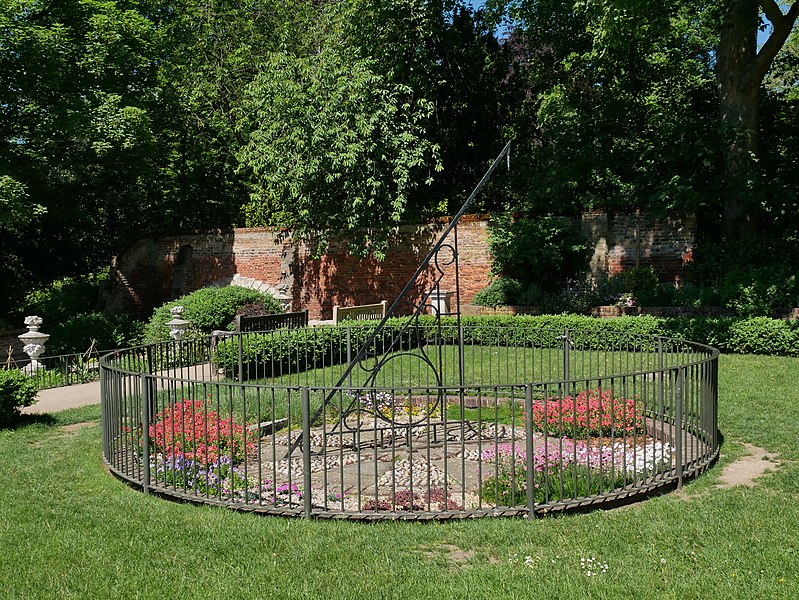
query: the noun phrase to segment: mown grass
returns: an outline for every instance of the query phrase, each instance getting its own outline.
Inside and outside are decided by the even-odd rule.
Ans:
[[[355,523],[262,518],[213,508],[174,503],[138,493],[105,473],[100,456],[97,406],[58,413],[49,418],[29,418],[19,428],[0,432],[0,596],[12,598],[727,598],[799,598],[799,489],[796,466],[799,455],[799,359],[723,355],[720,367],[720,426],[725,437],[720,464],[685,488],[685,494],[667,494],[624,509],[534,520],[492,519],[445,523]],[[762,478],[755,487],[714,488],[723,466],[744,453],[744,441],[762,446],[775,458],[775,473]],[[600,572],[590,577],[580,560],[595,559]],[[86,427],[64,427],[86,421],[93,424]]]

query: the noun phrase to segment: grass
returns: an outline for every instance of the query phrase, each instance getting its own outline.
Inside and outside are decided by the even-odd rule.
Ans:
[[[796,467],[799,456],[799,358],[722,356],[720,366],[720,426],[725,438],[720,464],[684,488],[685,494],[667,494],[621,510],[534,520],[492,519],[446,523],[354,523],[261,518],[214,508],[173,503],[132,490],[103,471],[99,449],[99,410],[91,407],[57,413],[48,418],[29,418],[15,430],[0,431],[0,576],[3,597],[24,598],[438,598],[799,598],[799,472]],[[752,487],[714,488],[723,466],[745,453],[743,442],[756,444],[787,461]],[[600,572],[588,576],[589,558]],[[64,426],[88,421],[93,425],[77,428]]]

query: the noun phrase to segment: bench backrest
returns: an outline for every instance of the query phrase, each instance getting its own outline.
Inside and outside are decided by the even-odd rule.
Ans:
[[[358,321],[369,320],[380,320],[386,315],[387,301],[383,300],[381,303],[348,307],[333,306],[333,320],[336,325],[345,320],[354,320]]]

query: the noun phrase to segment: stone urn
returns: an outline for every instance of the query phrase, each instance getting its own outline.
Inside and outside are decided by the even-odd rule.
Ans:
[[[24,323],[28,328],[29,331],[17,337],[23,342],[23,351],[30,357],[31,361],[27,366],[23,368],[23,372],[33,374],[44,366],[37,360],[45,350],[44,345],[49,338],[49,334],[41,333],[39,329],[43,322],[41,317],[33,315],[34,316],[28,316],[24,319]]]
[[[184,310],[183,306],[178,305],[171,308],[170,312],[173,318],[164,324],[169,330],[170,338],[176,341],[181,340],[184,336],[186,330],[190,323],[189,321],[183,319],[182,317]]]

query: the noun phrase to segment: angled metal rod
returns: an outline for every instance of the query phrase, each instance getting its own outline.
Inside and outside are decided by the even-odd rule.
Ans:
[[[452,219],[441,235],[402,290],[377,326],[372,331],[331,390],[320,407],[316,411],[310,420],[311,424],[315,423],[335,395],[338,388],[348,381],[355,366],[364,359],[378,335],[384,328],[388,320],[393,317],[401,302],[414,287],[419,277],[428,267],[437,254],[445,244],[445,240],[455,228],[473,201],[491,177],[505,157],[509,164],[511,141],[508,141],[457,213]],[[425,306],[433,291],[432,289],[424,294],[413,316],[418,317]],[[390,352],[397,342],[402,340],[402,335],[410,326],[409,320],[400,330],[385,353]],[[299,435],[289,449],[287,456],[291,455],[302,443],[302,434]],[[377,365],[363,385],[369,385],[373,380],[381,365]],[[460,299],[458,298],[458,316],[460,313]],[[434,288],[438,287],[439,279]]]

